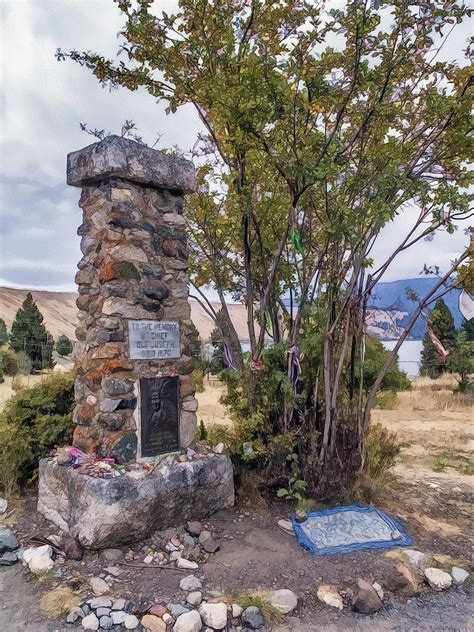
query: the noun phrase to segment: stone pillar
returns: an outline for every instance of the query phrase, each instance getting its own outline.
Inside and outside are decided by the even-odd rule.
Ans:
[[[138,386],[141,377],[179,375],[180,447],[187,447],[195,437],[197,404],[192,376],[193,364],[188,354],[188,336],[191,323],[188,298],[187,249],[183,211],[183,195],[194,190],[194,167],[190,161],[169,156],[119,136],[111,137],[68,155],[67,184],[83,188],[79,204],[83,210],[83,222],[78,230],[83,255],[77,272],[79,320],[75,358],[76,372],[74,421],[77,425],[74,434],[74,445],[88,452],[104,456],[116,456],[121,463],[135,461],[140,454],[137,439],[139,433]],[[160,359],[132,359],[129,349],[128,320],[171,321],[178,323],[180,334],[180,357]]]

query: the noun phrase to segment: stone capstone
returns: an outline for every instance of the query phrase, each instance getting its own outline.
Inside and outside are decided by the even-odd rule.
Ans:
[[[130,140],[116,135],[111,135],[100,141],[78,151],[69,154],[67,164],[67,184],[75,186],[86,185],[113,177],[121,178],[135,182],[180,192],[187,193],[193,192],[195,188],[195,169],[193,163],[184,159],[173,157]]]
[[[42,459],[39,465],[38,511],[62,530],[68,532],[84,546],[97,549],[129,543],[145,538],[152,531],[177,526],[192,517],[206,517],[220,509],[232,506],[234,502],[233,471],[229,458],[225,455],[215,455],[214,457],[181,463],[177,462],[159,467],[149,474],[142,471],[127,472],[120,477],[104,479],[81,475],[77,470],[58,466],[53,459]],[[188,590],[199,590],[199,585]]]

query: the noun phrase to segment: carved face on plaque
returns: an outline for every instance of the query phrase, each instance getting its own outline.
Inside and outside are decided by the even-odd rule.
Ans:
[[[140,378],[140,409],[141,439],[141,456],[154,456],[179,449],[179,378],[175,376],[164,376],[166,377],[146,378]]]

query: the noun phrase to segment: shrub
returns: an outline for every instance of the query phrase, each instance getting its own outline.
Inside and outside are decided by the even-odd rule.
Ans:
[[[72,373],[55,373],[43,382],[32,387],[22,389],[9,400],[0,416],[0,490],[9,495],[16,492],[22,487],[35,479],[39,459],[46,456],[56,444],[71,443],[73,430],[72,413],[74,398],[74,377]]]
[[[385,410],[395,410],[398,406],[399,401],[397,395],[396,391],[392,391],[383,391],[378,394],[376,400],[376,404],[380,409]]]
[[[61,335],[56,342],[55,349],[58,354],[63,357],[67,356],[71,354],[73,350],[73,346],[71,340],[65,335]]]
[[[18,376],[17,376],[12,379],[12,385],[11,383],[12,389],[15,393],[21,390],[22,389],[22,385],[21,378]]]
[[[195,384],[196,390],[197,393],[201,393],[205,391],[204,384],[204,375],[202,370],[200,369],[194,369],[192,376]]]
[[[18,372],[23,375],[29,375],[32,371],[32,362],[28,355],[22,351],[17,352]]]
[[[18,374],[18,360],[17,355],[9,346],[5,346],[0,349],[0,365],[2,369],[4,375],[13,377]]]
[[[390,432],[380,424],[371,424],[367,433],[364,445],[364,464],[362,473],[355,494],[355,500],[367,502],[372,502],[376,498],[379,488],[383,483],[389,469],[393,467],[401,449],[401,445],[395,433]]]

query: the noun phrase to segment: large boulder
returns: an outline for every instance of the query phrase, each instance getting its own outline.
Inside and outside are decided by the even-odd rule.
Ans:
[[[80,544],[88,548],[98,549],[126,544],[146,538],[150,532],[176,526],[192,518],[204,518],[223,508],[232,506],[234,502],[233,470],[230,460],[226,455],[214,455],[213,458],[205,458],[194,461],[177,462],[159,467],[148,474],[143,470],[130,471],[118,477],[109,479],[97,478],[82,474],[76,469],[60,467],[52,458],[40,460],[39,469],[38,511],[64,531],[77,539]]]

